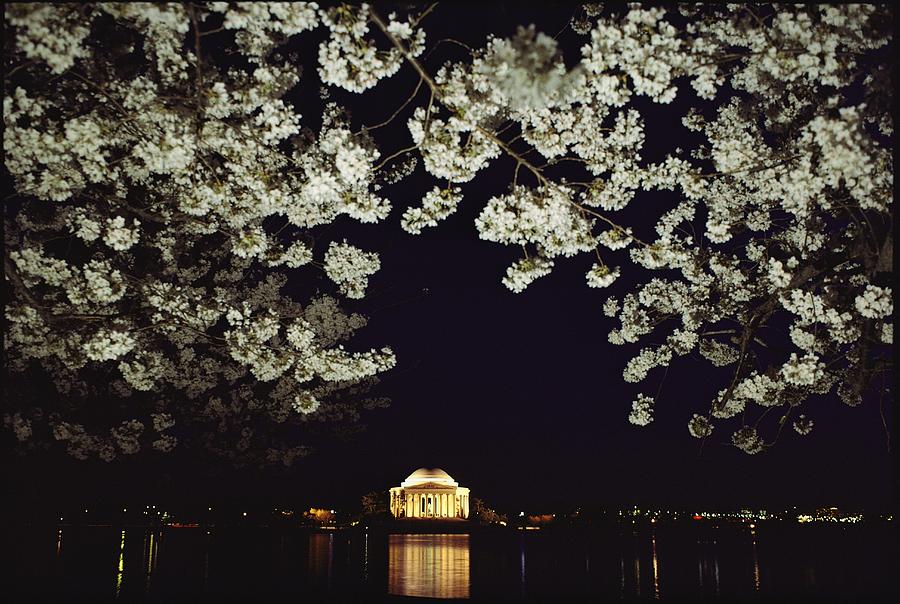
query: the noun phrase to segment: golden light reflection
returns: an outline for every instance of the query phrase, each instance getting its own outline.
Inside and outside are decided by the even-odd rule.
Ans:
[[[148,540],[145,540],[145,552],[147,563],[145,571],[146,581],[145,588],[149,593],[153,573],[156,567],[158,555],[159,542],[161,538],[161,533],[158,539],[155,533],[156,532],[151,530],[148,534],[149,536]]]
[[[58,531],[58,535],[56,551],[57,558],[61,557],[62,536],[63,532],[61,528]]]
[[[651,545],[652,547],[652,565],[653,573],[654,595],[655,600],[660,598],[659,580],[658,563],[656,550],[655,531],[652,535]]]
[[[122,530],[119,548],[119,553],[116,580],[116,597],[118,598],[120,594],[124,570],[124,556],[125,534],[125,530]]]
[[[470,552],[468,535],[431,534],[420,535],[389,535],[388,592],[393,595],[439,598],[470,598]]]
[[[639,553],[635,553],[634,565],[635,585],[636,595],[640,597],[641,589],[641,579],[640,564]]]
[[[760,573],[755,532],[751,531],[753,559],[754,567],[753,571],[755,592],[760,590]]]
[[[334,538],[334,534],[312,533],[309,538],[309,556],[308,560],[310,576],[321,578],[325,578],[329,586],[331,585],[333,570]]]

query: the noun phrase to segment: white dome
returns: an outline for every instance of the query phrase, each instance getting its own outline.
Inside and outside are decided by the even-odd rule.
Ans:
[[[429,483],[458,487],[458,483],[448,474],[444,471],[438,468],[419,468],[407,477],[400,486],[404,487],[408,487],[420,484]]]

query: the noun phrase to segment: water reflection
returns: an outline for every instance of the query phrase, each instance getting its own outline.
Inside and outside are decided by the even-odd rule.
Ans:
[[[144,551],[146,563],[145,568],[145,589],[149,593],[151,585],[151,579],[156,568],[158,556],[159,545],[162,534],[157,535],[156,531],[150,530],[145,537]]]
[[[118,560],[116,578],[116,597],[118,598],[120,594],[124,572],[124,556],[125,534],[125,530],[122,530],[120,539]]]
[[[720,582],[718,548],[716,540],[700,539],[697,541],[699,548],[698,562],[699,574],[699,584],[701,592],[704,593],[708,590],[709,583],[713,583],[715,596],[719,596],[720,592]]]
[[[334,534],[313,533],[309,537],[309,575],[312,577],[325,578],[328,586],[331,586],[333,570]]]
[[[468,535],[425,535],[390,535],[388,542],[388,592],[393,595],[439,598],[470,598],[470,551]]]
[[[520,538],[520,575],[521,593],[524,598],[525,592],[525,549],[524,534]]]
[[[755,591],[760,591],[760,572],[755,531],[751,530],[753,562],[753,574]]]
[[[639,555],[637,552],[635,555],[634,564],[635,586],[636,594],[635,592],[636,597],[641,595],[641,583],[640,562]]]
[[[654,531],[651,538],[652,558],[653,579],[654,589],[654,595],[655,599],[660,599],[658,562],[656,550],[656,535]]]
[[[663,574],[667,597],[746,598],[784,593],[836,594],[857,602],[864,595],[891,590],[896,551],[885,543],[884,531],[808,531],[782,529],[710,528],[653,527],[635,534],[628,530],[587,535],[583,542],[566,533],[488,533],[476,535],[387,535],[378,531],[330,533],[169,529],[69,526],[41,533],[29,551],[28,536],[22,538],[27,551],[17,561],[15,595],[62,602],[74,594],[87,601],[144,599],[163,602],[242,595],[247,601],[296,596],[298,601],[334,596],[349,599],[356,594],[418,597],[504,599],[587,597],[660,599]],[[66,556],[60,555],[65,532]],[[853,553],[841,558],[835,552]]]
[[[211,531],[207,530],[204,550],[203,569],[203,574],[202,583],[205,588],[209,578],[209,553],[212,546],[212,540]]]

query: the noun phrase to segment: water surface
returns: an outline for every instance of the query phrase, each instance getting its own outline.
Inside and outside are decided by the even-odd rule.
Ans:
[[[587,531],[508,531],[465,534],[390,534],[362,531],[323,532],[262,528],[177,528],[151,529],[136,526],[34,527],[12,530],[4,550],[6,572],[11,572],[5,591],[14,600],[178,602],[182,601],[287,600],[296,601],[380,598],[478,599],[589,598],[605,601],[620,599],[688,599],[751,600],[770,597],[823,598],[851,601],[896,597],[896,548],[886,525],[847,526],[763,526],[753,530],[743,526],[643,526],[619,525]]]

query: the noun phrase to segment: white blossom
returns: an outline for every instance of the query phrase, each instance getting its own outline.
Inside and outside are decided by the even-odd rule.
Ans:
[[[814,354],[807,354],[802,357],[798,357],[797,353],[792,353],[789,360],[781,367],[781,374],[787,382],[799,386],[808,386],[813,384],[823,376],[825,367],[820,361],[818,356]]]
[[[610,286],[616,280],[620,274],[620,267],[615,267],[611,269],[605,265],[594,263],[591,269],[586,275],[588,286],[595,288],[602,288]]]
[[[107,220],[103,240],[106,245],[115,250],[121,251],[129,249],[136,244],[140,236],[139,231],[140,222],[136,219],[133,220],[133,228],[125,227],[126,223],[124,217],[118,216],[116,218]]]
[[[698,414],[694,414],[692,419],[689,421],[688,426],[689,433],[695,438],[705,438],[711,435],[714,428],[711,422],[705,417]]]
[[[329,278],[338,285],[342,293],[350,298],[362,298],[370,276],[380,269],[380,262],[377,254],[370,252],[365,252],[345,242],[341,243],[331,242],[325,256],[324,265],[325,271]]]
[[[505,286],[515,293],[521,293],[531,283],[536,279],[546,275],[551,272],[553,265],[553,261],[542,257],[532,257],[517,261],[508,268],[505,276],[502,281]]]
[[[732,435],[732,443],[737,447],[746,453],[751,454],[755,454],[761,452],[765,447],[765,443],[760,438],[756,430],[751,427],[743,427]]]
[[[438,222],[455,212],[462,198],[459,187],[443,188],[435,187],[425,195],[420,208],[408,208],[404,213],[401,219],[401,225],[408,233],[419,234],[424,227],[432,227],[437,226]]]
[[[313,395],[307,392],[303,392],[303,393],[296,395],[293,402],[293,409],[298,413],[306,415],[311,414],[318,410],[320,406],[320,401],[316,399]]]
[[[84,347],[85,352],[88,358],[97,361],[113,360],[121,357],[125,355],[133,349],[136,343],[133,337],[127,332],[116,330],[106,329],[104,328],[95,333],[90,339],[85,342]]]
[[[814,424],[813,420],[809,419],[805,415],[801,414],[793,423],[793,427],[796,432],[802,436],[808,435],[812,430]]]
[[[893,309],[891,288],[883,288],[871,285],[868,285],[861,295],[856,297],[855,302],[855,306],[858,312],[863,316],[867,318],[878,319],[892,315]]]
[[[632,404],[632,410],[628,417],[629,422],[635,425],[641,426],[645,426],[652,422],[653,418],[652,416],[654,401],[653,397],[639,394],[637,399]]]

